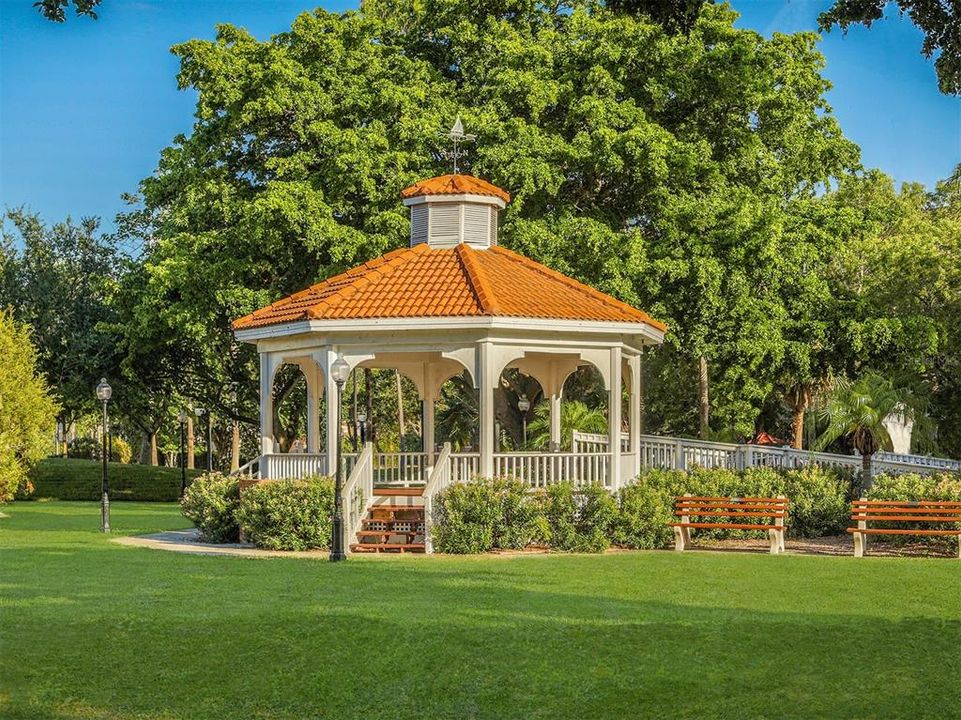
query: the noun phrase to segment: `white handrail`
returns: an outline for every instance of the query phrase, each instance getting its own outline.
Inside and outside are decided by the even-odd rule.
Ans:
[[[368,442],[361,453],[357,458],[342,491],[343,501],[347,510],[347,523],[348,540],[346,544],[348,548],[361,527],[373,498],[373,444]]]
[[[535,453],[518,452],[493,454],[494,475],[514,477],[533,487],[545,487],[554,483],[567,481],[579,485],[600,484],[608,488],[611,483],[611,456],[608,452],[580,453]]]
[[[424,505],[424,531],[425,553],[432,553],[433,549],[431,536],[433,505],[433,496],[447,487],[451,481],[451,465],[450,461],[451,447],[449,442],[444,444],[441,452],[437,458],[422,494]]]
[[[245,477],[253,479],[260,479],[260,462],[261,458],[258,456],[237,469],[229,473],[229,477]]]

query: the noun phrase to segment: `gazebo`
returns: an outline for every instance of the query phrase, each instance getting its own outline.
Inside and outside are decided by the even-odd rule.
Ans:
[[[560,480],[600,483],[613,490],[640,469],[641,357],[645,346],[662,343],[666,327],[635,308],[501,246],[498,242],[498,215],[511,199],[507,192],[479,178],[462,174],[450,174],[425,180],[401,191],[404,204],[410,208],[410,245],[335,276],[234,321],[236,339],[256,344],[260,358],[260,420],[261,454],[246,471],[262,479],[296,477],[333,470],[328,460],[336,455],[340,409],[337,402],[326,402],[326,434],[321,438],[321,398],[336,398],[336,386],[329,370],[340,357],[350,368],[392,368],[412,380],[423,403],[423,451],[390,457],[366,448],[362,456],[348,456],[349,485],[366,482],[354,476],[402,465],[425,485],[470,477],[511,475],[537,486]],[[503,371],[510,367],[537,380],[550,404],[551,452],[499,452],[495,444],[494,392]],[[608,392],[609,438],[591,451],[561,452],[561,400],[565,379],[581,365],[595,365]],[[435,453],[434,407],[444,381],[466,370],[476,388],[479,412],[478,447],[471,453],[453,453],[448,444]],[[307,453],[276,453],[273,426],[273,376],[285,362],[298,365],[306,378],[308,419]],[[622,387],[629,396],[627,417],[622,407]]]

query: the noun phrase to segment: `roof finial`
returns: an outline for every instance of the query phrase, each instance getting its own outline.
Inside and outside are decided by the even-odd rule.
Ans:
[[[459,113],[451,130],[445,133],[439,133],[440,136],[447,138],[452,141],[453,149],[441,151],[441,156],[445,159],[452,160],[453,166],[453,173],[458,175],[458,159],[465,154],[458,146],[458,142],[472,141],[476,139],[476,135],[464,133],[463,125]]]

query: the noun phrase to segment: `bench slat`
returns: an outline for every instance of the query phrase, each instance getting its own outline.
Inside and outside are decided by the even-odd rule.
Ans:
[[[953,535],[961,536],[961,530],[939,530],[919,528],[917,529],[893,529],[871,528],[860,529],[856,528],[848,528],[847,532],[853,534],[857,533],[870,534],[888,534],[921,535],[944,535],[948,536]]]
[[[961,522],[961,517],[955,516],[944,517],[932,516],[892,515],[882,515],[878,516],[872,515],[852,515],[851,519],[854,521],[891,521],[908,522],[931,523],[954,523]]]
[[[788,526],[784,525],[777,526],[753,523],[754,524],[724,523],[698,523],[671,523],[672,527],[705,528],[735,529],[772,530],[786,530]]]
[[[747,517],[757,517],[774,519],[787,517],[787,513],[781,512],[772,513],[770,512],[730,512],[701,511],[690,509],[686,509],[674,513],[678,515],[710,517],[730,517],[734,518]]]
[[[961,508],[961,501],[936,501],[932,500],[914,501],[886,501],[864,500],[853,500],[851,506],[903,506],[918,507],[922,508],[927,507],[935,507],[940,506]]]

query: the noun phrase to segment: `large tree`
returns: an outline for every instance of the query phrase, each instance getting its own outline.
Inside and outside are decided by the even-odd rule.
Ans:
[[[229,320],[330,274],[406,242],[408,220],[397,194],[407,184],[442,170],[437,133],[458,113],[479,139],[469,162],[472,170],[513,192],[501,232],[505,244],[652,312],[670,324],[669,349],[683,385],[715,383],[712,402],[719,427],[746,435],[778,376],[786,318],[778,288],[797,276],[785,223],[786,206],[858,165],[858,149],[844,139],[823,97],[827,88],[814,33],[770,38],[733,27],[736,14],[725,6],[705,6],[688,34],[672,32],[643,12],[627,13],[580,1],[547,6],[534,0],[391,2],[368,0],[359,12],[302,14],[289,31],[262,43],[233,26],[219,26],[216,41],[195,40],[173,48],[181,60],[180,85],[198,92],[195,128],[164,151],[157,172],[142,184],[148,246],[139,321],[130,329],[140,346],[175,348],[191,395],[211,404],[233,380],[240,384],[246,419],[253,419],[256,369],[249,349],[236,346],[229,330]],[[706,433],[710,422],[705,404],[700,425]]]
[[[0,304],[10,308],[16,320],[30,326],[40,368],[60,408],[62,422],[67,426],[80,415],[96,406],[94,390],[101,376],[116,378],[119,358],[115,337],[108,326],[115,317],[111,306],[124,265],[112,241],[99,233],[97,219],[85,218],[78,224],[69,220],[48,226],[38,215],[20,209],[8,211],[4,232],[4,281],[0,287]]]

